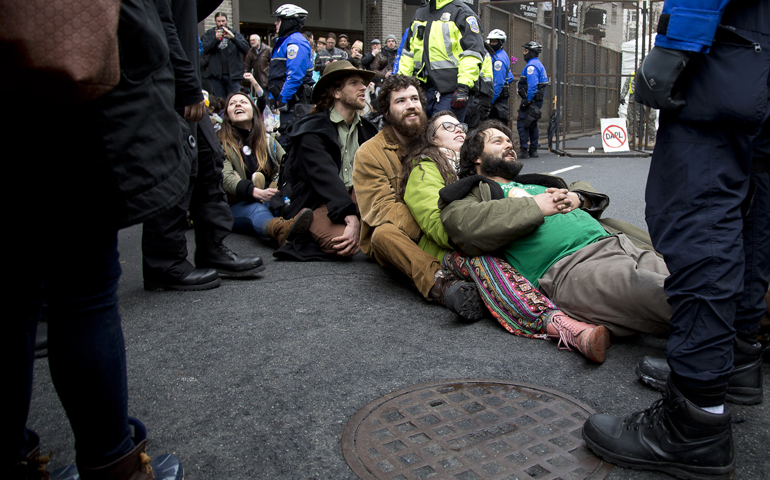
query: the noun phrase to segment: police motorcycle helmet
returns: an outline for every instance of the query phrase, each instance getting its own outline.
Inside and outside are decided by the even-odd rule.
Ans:
[[[498,50],[502,48],[507,38],[505,32],[499,29],[494,29],[489,33],[485,42],[494,48],[494,50]],[[491,40],[497,40],[496,44],[494,45],[491,44]]]
[[[542,51],[543,47],[542,45],[535,41],[531,41],[523,45],[523,47],[531,52],[535,52],[539,55]]]
[[[278,7],[271,15],[271,17],[279,17],[283,19],[296,19],[302,21],[304,21],[308,13],[308,11],[300,7],[293,4],[285,4]]]
[[[278,37],[284,37],[294,32],[299,32],[303,26],[308,12],[304,9],[298,6],[291,4],[285,4],[278,7],[270,16],[279,18],[281,22],[278,33]]]

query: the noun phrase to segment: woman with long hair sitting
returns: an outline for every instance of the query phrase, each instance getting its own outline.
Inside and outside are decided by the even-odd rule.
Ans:
[[[535,338],[559,338],[559,345],[569,350],[575,348],[588,358],[596,362],[603,362],[610,342],[607,327],[587,324],[576,321],[560,310],[545,296],[503,259],[489,255],[469,257],[454,249],[440,219],[439,191],[456,180],[456,172],[460,149],[464,143],[467,125],[459,122],[454,114],[449,110],[436,113],[428,122],[425,132],[412,146],[403,159],[403,171],[399,193],[424,233],[418,244],[425,251],[442,260],[443,267],[459,276],[475,282],[482,299],[490,312],[506,330],[513,334]]]
[[[235,93],[228,96],[222,127],[217,134],[226,156],[223,168],[223,184],[234,219],[234,230],[238,233],[254,233],[262,239],[272,238],[282,245],[308,230],[313,218],[312,210],[304,209],[290,220],[274,217],[266,204],[272,196],[279,193],[275,186],[279,168],[278,162],[285,152],[273,135],[267,135],[257,107],[245,93]]]

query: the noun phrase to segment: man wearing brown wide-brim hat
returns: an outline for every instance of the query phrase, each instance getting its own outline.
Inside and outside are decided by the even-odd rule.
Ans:
[[[374,72],[356,69],[346,60],[329,63],[312,91],[313,110],[288,130],[287,157],[281,172],[280,197],[288,197],[291,201],[283,206],[282,217],[289,219],[305,207],[314,210],[314,219],[308,233],[281,247],[275,253],[276,257],[300,260],[332,260],[355,255],[359,250],[360,222],[352,184],[353,159],[359,146],[377,134],[377,128],[369,121],[359,116],[358,111],[364,108],[366,87],[374,76]]]

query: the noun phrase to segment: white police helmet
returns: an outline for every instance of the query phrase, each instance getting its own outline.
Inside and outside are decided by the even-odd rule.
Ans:
[[[305,19],[308,13],[306,10],[298,6],[291,4],[285,4],[278,7],[275,12],[272,13],[271,17],[278,17],[287,19],[294,18],[301,20]]]
[[[500,40],[505,43],[507,37],[506,36],[505,32],[500,29],[494,29],[489,33],[487,37],[487,41],[494,39]]]

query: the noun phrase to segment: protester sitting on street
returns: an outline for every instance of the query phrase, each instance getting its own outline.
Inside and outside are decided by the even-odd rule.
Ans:
[[[243,75],[244,80],[249,82],[253,91],[254,95],[258,97],[264,97],[264,91],[255,78],[252,73],[245,72]]]
[[[570,316],[583,322],[605,326],[615,335],[629,335],[637,332],[667,334],[671,310],[662,285],[669,272],[663,261],[654,251],[637,248],[625,234],[611,235],[596,219],[610,202],[607,196],[596,193],[587,182],[576,182],[568,193],[563,179],[549,175],[518,175],[523,165],[517,160],[509,129],[494,119],[482,123],[463,145],[458,176],[460,180],[441,191],[441,219],[450,239],[467,255],[480,255],[487,252],[501,251],[504,258],[530,282]],[[567,194],[567,201],[555,203],[553,197]]]
[[[423,233],[418,244],[420,248],[443,261],[443,266],[461,277],[475,282],[482,299],[493,316],[511,333],[534,338],[555,338],[569,350],[576,347],[583,355],[596,362],[603,363],[609,343],[609,331],[604,327],[576,321],[556,307],[503,259],[488,255],[469,257],[455,251],[441,222],[438,204],[440,190],[455,181],[460,150],[465,140],[466,125],[459,122],[450,110],[438,112],[429,120],[425,131],[405,156],[400,194]],[[565,203],[567,197],[563,194],[554,198],[558,202]]]
[[[254,234],[263,239],[273,238],[281,246],[307,230],[312,222],[313,215],[311,209],[303,209],[292,219],[275,218],[265,204],[274,195],[279,193],[274,184],[278,174],[278,161],[284,155],[284,150],[276,140],[274,134],[267,135],[256,106],[246,94],[233,94],[228,98],[226,113],[222,126],[218,133],[219,138],[226,155],[223,171],[223,184],[234,219],[233,228],[236,232]]]
[[[398,192],[402,171],[402,159],[407,149],[423,134],[427,120],[423,109],[425,98],[420,88],[420,82],[413,76],[392,75],[384,81],[377,99],[378,112],[386,123],[383,129],[372,139],[361,146],[356,154],[353,176],[353,181],[361,214],[360,248],[364,253],[384,267],[394,267],[411,279],[425,299],[434,302],[467,319],[480,319],[483,315],[484,309],[475,284],[461,279],[443,268],[436,257],[422,250],[417,243],[422,235],[422,231]]]
[[[287,144],[288,155],[279,182],[281,192],[290,202],[282,207],[283,218],[291,218],[304,208],[313,209],[314,219],[307,235],[300,236],[292,243],[280,248],[274,256],[299,260],[333,260],[354,255],[359,251],[359,219],[352,179],[354,157],[359,145],[378,133],[376,127],[357,113],[365,107],[365,90],[375,73],[356,69],[345,59],[328,65],[312,92],[314,107],[311,114],[301,119],[289,130]]]

